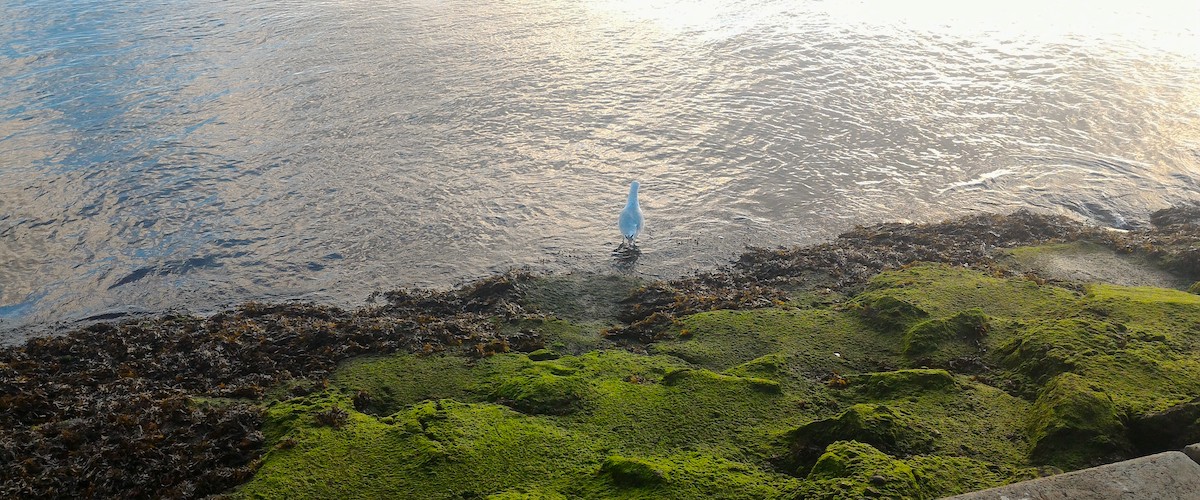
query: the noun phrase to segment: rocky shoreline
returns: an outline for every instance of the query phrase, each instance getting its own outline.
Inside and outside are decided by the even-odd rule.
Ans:
[[[446,292],[398,290],[380,296],[377,303],[354,311],[314,304],[248,304],[208,317],[175,315],[95,325],[0,350],[0,497],[192,497],[265,491],[305,496],[257,478],[282,473],[271,461],[311,444],[308,427],[343,433],[342,426],[400,426],[408,411],[442,412],[442,398],[467,405],[449,413],[449,420],[501,408],[590,437],[583,441],[627,453],[638,448],[592,428],[617,389],[579,376],[594,370],[596,381],[612,375],[594,355],[612,351],[643,357],[620,362],[661,368],[628,368],[625,383],[665,390],[727,391],[741,383],[754,398],[765,391],[773,400],[748,402],[749,408],[801,405],[794,429],[755,442],[773,449],[706,451],[728,473],[757,485],[744,491],[805,497],[832,483],[846,483],[831,491],[927,496],[962,492],[921,482],[919,470],[941,470],[943,460],[973,460],[965,469],[989,471],[980,488],[1017,480],[1045,471],[1080,467],[1200,442],[1192,415],[1200,405],[1200,391],[1186,386],[1161,393],[1121,392],[1134,380],[1109,383],[1091,378],[1091,360],[1057,352],[1025,333],[1038,330],[1100,357],[1109,341],[1124,362],[1148,363],[1164,384],[1200,369],[1200,309],[1175,296],[1100,290],[1024,268],[1010,261],[1012,248],[1084,242],[1137,258],[1193,282],[1200,279],[1200,206],[1184,206],[1154,213],[1146,229],[1120,232],[1090,227],[1065,218],[1029,213],[972,216],[936,224],[884,224],[857,228],[828,243],[802,248],[750,250],[726,269],[667,282],[610,281],[611,288],[583,286],[600,306],[579,312],[579,291],[563,291],[562,282],[515,271]],[[953,386],[1047,415],[1042,421],[1014,424],[1013,459],[987,463],[985,453],[948,451],[944,431],[891,398],[894,384]],[[719,311],[745,312],[759,330],[796,310],[853,323],[851,328],[908,342],[899,352],[838,352],[838,357],[859,358],[851,364],[761,348],[793,342],[764,334],[760,342],[728,344],[714,332],[734,328],[705,314]],[[688,497],[672,480],[699,466],[688,458],[614,454],[574,456],[589,479],[563,479],[548,471],[546,488],[471,486],[478,496],[507,492],[551,499],[566,489],[582,495],[650,491]],[[367,389],[343,381],[346,362],[389,355],[415,356],[406,360],[462,359],[472,367],[521,362],[517,372],[474,379],[487,390],[425,394],[392,405],[385,402],[393,388]],[[1037,299],[1014,295],[1012,310],[960,307],[905,298],[905,289],[966,285],[1000,291],[1032,286]],[[1111,422],[1078,422],[1054,409],[1075,404],[1112,413]],[[784,360],[740,359],[734,367],[723,361],[722,346]],[[281,424],[282,410],[295,411],[304,400],[305,424]],[[855,479],[860,464],[877,462],[880,471]],[[696,450],[725,450],[727,445],[696,444]],[[925,401],[924,393],[904,392],[903,398]],[[824,467],[848,459],[837,472]],[[488,417],[511,423],[509,414]],[[429,424],[417,416],[417,432]],[[1031,310],[1042,320],[1022,319]],[[1113,405],[1095,403],[1107,394]],[[1053,305],[1059,295],[1069,306]]]

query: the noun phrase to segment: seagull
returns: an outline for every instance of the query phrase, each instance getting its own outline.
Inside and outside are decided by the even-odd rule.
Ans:
[[[630,188],[627,203],[621,212],[618,221],[619,228],[624,238],[623,246],[624,245],[630,248],[635,248],[634,241],[643,228],[643,217],[638,200],[639,181],[632,181]]]

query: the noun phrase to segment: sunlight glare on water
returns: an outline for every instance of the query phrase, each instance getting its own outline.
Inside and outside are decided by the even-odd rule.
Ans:
[[[747,246],[811,244],[858,224],[892,220],[930,221],[976,211],[1044,210],[1119,228],[1143,221],[1149,211],[1198,197],[1200,174],[1200,2],[946,2],[718,0],[304,1],[51,1],[0,2],[0,330],[25,324],[175,308],[204,311],[245,300],[302,298],[354,305],[372,291],[407,286],[446,287],[516,266],[547,272],[612,272],[610,252],[620,240],[615,222],[630,181],[639,179],[647,227],[634,273],[652,279],[719,267]]]

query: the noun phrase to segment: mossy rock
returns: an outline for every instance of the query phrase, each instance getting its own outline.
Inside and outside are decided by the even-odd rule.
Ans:
[[[666,386],[677,386],[690,381],[696,381],[702,383],[721,383],[742,385],[754,391],[772,394],[778,394],[782,391],[779,382],[768,379],[753,377],[743,377],[731,375],[724,375],[706,370],[698,370],[685,368],[670,371],[662,378],[662,384]]]
[[[925,309],[910,301],[889,295],[869,295],[860,298],[856,304],[861,315],[881,328],[889,330],[904,330],[911,325],[928,318],[929,314]]]
[[[657,342],[643,353],[601,348],[594,326],[551,320],[500,325],[509,330],[535,329],[561,358],[538,360],[545,352],[499,354],[481,359],[452,356],[395,355],[347,361],[332,375],[330,388],[302,399],[270,403],[263,432],[268,441],[261,469],[240,496],[447,498],[765,498],[937,498],[1031,478],[1027,464],[1081,467],[1146,445],[1132,434],[1135,426],[1166,427],[1155,418],[1187,423],[1200,387],[1200,297],[1179,291],[1091,285],[1086,294],[1029,280],[997,278],[957,266],[917,265],[883,273],[848,306],[717,310],[680,317],[678,327],[691,335]],[[942,369],[900,369],[971,351],[990,371],[974,380]],[[312,415],[335,406],[344,409],[348,419],[340,429],[316,424]],[[371,395],[373,417],[354,404],[360,393]],[[831,374],[850,381],[848,386],[828,383]],[[987,351],[973,352],[972,333]],[[910,353],[901,351],[907,334]]]
[[[533,488],[522,487],[490,495],[485,498],[488,500],[567,500],[568,497],[563,494],[556,491]]]
[[[535,361],[542,361],[558,359],[561,356],[556,352],[550,349],[543,348],[534,351],[527,354],[529,359]]]
[[[1032,443],[1031,460],[1036,464],[1045,464],[1071,470],[1127,457],[1131,450],[1122,420],[1112,399],[1089,384],[1087,379],[1072,373],[1066,373],[1058,376],[1047,385],[1032,407],[1027,424],[1027,432]]]
[[[564,415],[587,409],[599,394],[589,381],[577,376],[564,376],[551,373],[537,373],[507,378],[492,394],[492,398],[495,402],[503,404],[523,413],[530,414]]]
[[[600,473],[609,477],[615,484],[625,487],[651,487],[659,485],[667,481],[664,471],[651,462],[641,459],[617,456],[610,456],[601,464]]]
[[[820,456],[807,475],[807,483],[802,498],[845,499],[857,499],[871,497],[894,498],[914,498],[920,496],[918,483],[911,467],[903,461],[897,460],[868,444],[856,441],[838,441],[830,444]]]
[[[910,357],[924,356],[937,351],[952,353],[951,357],[979,353],[982,340],[990,328],[990,319],[980,308],[972,308],[944,318],[936,318],[916,323],[905,332],[902,348],[904,354]]]
[[[1200,281],[1198,281],[1190,286],[1187,291],[1190,293],[1200,295]]]
[[[1087,319],[1066,319],[1036,323],[1022,329],[996,350],[1001,364],[1031,382],[1040,385],[1061,374],[1075,370],[1085,364],[1088,357],[1117,350],[1117,328],[1109,323]]]
[[[933,449],[934,440],[933,433],[906,413],[883,404],[855,404],[836,417],[812,422],[790,432],[786,438],[790,445],[790,461],[785,462],[784,466],[798,473],[807,468],[820,456],[831,443],[838,441],[856,441],[869,444],[881,450],[900,455],[907,455],[928,452]]]
[[[869,373],[849,376],[851,386],[868,396],[879,398],[893,398],[908,395],[913,395],[933,391],[940,391],[957,388],[954,377],[947,370],[937,369],[906,369],[894,371]]]
[[[852,441],[839,441],[829,445],[810,472],[797,498],[815,499],[910,498],[938,498],[980,490],[1037,477],[1037,470],[1030,468],[1016,468],[988,463],[964,457],[921,455],[902,460],[889,455],[868,444]]]
[[[1177,450],[1194,443],[1200,442],[1200,396],[1190,401],[1176,405],[1168,409],[1138,416],[1131,421],[1129,427],[1130,439],[1139,452],[1147,454],[1171,450]]]
[[[764,379],[777,380],[787,375],[787,366],[788,362],[785,356],[777,353],[760,357],[727,370],[726,373],[737,376]]]

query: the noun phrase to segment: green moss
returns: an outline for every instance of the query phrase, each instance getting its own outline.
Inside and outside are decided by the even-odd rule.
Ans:
[[[1097,284],[1089,287],[1089,297],[1098,300],[1123,300],[1146,305],[1160,306],[1167,305],[1182,305],[1195,306],[1200,305],[1200,298],[1188,293],[1184,293],[1176,290],[1148,287],[1125,287],[1101,284]]]
[[[962,456],[997,465],[1018,466],[1027,462],[1029,443],[1024,433],[1026,417],[1030,403],[1003,391],[971,380],[962,376],[950,376],[938,370],[905,370],[899,372],[893,381],[917,382],[923,379],[929,382],[928,388],[905,383],[876,386],[853,382],[847,392],[867,404],[884,404],[907,415],[915,424],[933,436],[933,449],[929,453],[941,456]],[[867,377],[888,380],[890,373],[869,374]]]
[[[255,478],[239,491],[239,496],[256,497],[296,496],[312,498],[446,498],[504,491],[521,485],[551,483],[569,476],[582,476],[591,473],[586,464],[598,462],[601,457],[593,440],[545,422],[527,419],[516,413],[495,405],[442,401],[425,403],[394,415],[395,424],[388,424],[349,409],[349,423],[341,429],[311,426],[302,420],[279,418],[290,404],[271,409],[271,425],[288,428],[289,445],[271,450]]]
[[[557,359],[560,355],[556,352],[552,350],[543,348],[529,353],[528,356],[531,360],[537,361],[541,361]]]
[[[424,357],[413,355],[399,355],[380,358],[365,357],[352,360],[344,364],[335,374],[334,383],[339,386],[350,387],[370,395],[373,401],[371,413],[385,415],[411,404],[430,399],[457,398],[466,394],[465,387],[471,379],[469,361],[461,356],[435,355]]]
[[[1078,369],[1087,359],[1116,349],[1116,329],[1111,324],[1087,319],[1065,319],[1037,323],[1021,330],[998,348],[999,359],[1003,365],[1038,387],[1059,375]]]
[[[831,444],[812,468],[803,487],[801,498],[825,499],[897,498],[930,499],[985,489],[1036,477],[1036,471],[1031,468],[1016,468],[996,465],[964,457],[916,456],[902,460],[889,455],[867,444],[853,441],[840,441]]]
[[[452,498],[860,498],[864,496],[935,498],[1031,477],[1030,465],[1051,465],[1068,469],[1130,454],[1127,422],[1181,422],[1200,393],[1200,297],[1176,291],[1095,285],[1083,293],[1022,279],[1004,279],[953,266],[919,265],[878,275],[863,293],[845,302],[810,302],[803,307],[707,312],[684,317],[644,353],[604,349],[597,327],[552,319],[503,326],[540,332],[549,348],[529,354],[509,353],[475,360],[443,355],[400,355],[352,360],[339,368],[328,387],[306,397],[270,403],[265,432],[271,447],[256,478],[238,493],[242,496]],[[315,415],[333,408],[346,413],[346,423],[337,428],[318,424]],[[1173,409],[1172,418],[1151,416]]]
[[[662,484],[665,480],[663,469],[648,461],[640,459],[617,456],[610,456],[601,464],[600,472],[610,477],[615,484],[626,487],[648,487]]]
[[[526,374],[505,379],[491,395],[494,401],[504,404],[524,413],[562,415],[584,410],[592,405],[597,396],[597,392],[587,380],[578,377],[557,375],[550,372],[548,368],[547,373],[533,374]]]
[[[905,332],[902,349],[907,356],[914,357],[928,355],[936,351],[950,357],[978,354],[982,349],[982,342],[989,329],[990,319],[978,307],[958,312],[948,317],[932,319],[916,323]]]
[[[803,498],[824,499],[858,499],[870,497],[905,498],[915,498],[920,496],[920,489],[911,467],[903,461],[895,459],[868,444],[852,441],[838,441],[830,445],[812,467],[807,477]]]
[[[908,455],[932,451],[934,438],[933,433],[918,421],[906,413],[882,404],[856,404],[834,418],[819,420],[802,426],[788,434],[793,462],[788,466],[807,469],[825,450],[828,445],[836,441],[855,441],[867,444],[894,454]]]
[[[781,391],[779,383],[773,380],[753,377],[743,377],[719,374],[706,370],[695,370],[686,368],[669,371],[662,379],[663,384],[669,386],[681,385],[690,381],[694,381],[698,378],[705,379],[700,383],[711,382],[744,385],[752,390],[769,393],[777,393]]]
[[[1200,295],[1200,281],[1197,282],[1192,284],[1188,289],[1188,293]]]
[[[489,495],[485,498],[489,500],[567,500],[568,497],[556,491],[546,490],[535,486],[531,487],[523,487],[525,486],[506,491]]]
[[[882,294],[862,296],[855,302],[861,314],[883,329],[890,330],[903,329],[918,322],[922,321],[929,317],[929,313],[918,305],[910,301],[892,295]]]
[[[868,373],[854,376],[850,378],[854,387],[868,395],[881,398],[892,398],[939,390],[955,388],[955,381],[952,375],[945,370],[937,369],[908,369],[899,371]]]
[[[660,342],[654,345],[654,352],[673,356],[714,371],[724,371],[774,354],[771,362],[778,366],[788,365],[795,361],[810,373],[873,371],[881,365],[893,365],[901,359],[897,342],[879,334],[858,314],[828,309],[796,310],[761,309],[748,311],[712,311],[682,318],[680,328],[691,333],[688,339]]]
[[[1035,463],[1052,465],[1068,469],[1080,468],[1101,460],[1125,456],[1130,450],[1130,445],[1125,437],[1125,429],[1113,401],[1082,377],[1069,373],[1057,377],[1048,384],[1033,406],[1028,422],[1028,432],[1034,445],[1030,455]]]
[[[641,457],[611,456],[604,461],[597,476],[600,484],[583,485],[572,492],[582,497],[595,498],[643,498],[647,499],[666,498],[739,498],[752,499],[789,497],[798,487],[799,481],[792,478],[782,478],[748,465],[700,453],[689,452],[657,457]]]
[[[972,492],[1039,477],[1037,469],[1029,467],[1014,467],[996,464],[965,457],[924,455],[911,458],[905,461],[911,468],[916,479],[921,497],[936,498]]]
[[[904,314],[896,324],[906,329],[918,320],[951,316],[959,312],[975,309],[992,318],[1013,319],[1060,314],[1074,304],[1077,294],[1069,290],[1051,286],[1040,286],[1032,281],[1020,279],[1005,279],[986,276],[976,271],[947,265],[930,264],[913,266],[892,272],[882,273],[871,280],[867,290],[854,299],[854,304],[869,311],[872,305],[888,299],[903,304],[915,311],[923,311],[926,315]]]
[[[779,353],[775,353],[760,357],[729,369],[725,371],[732,375],[757,378],[763,378],[777,381],[788,376],[789,364],[788,359],[783,355]]]

